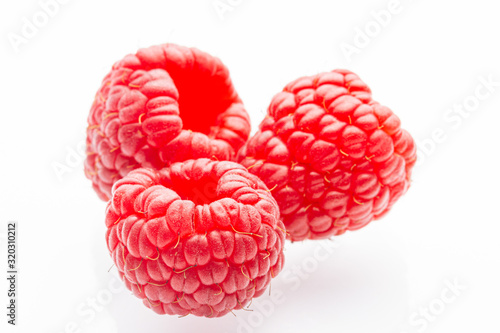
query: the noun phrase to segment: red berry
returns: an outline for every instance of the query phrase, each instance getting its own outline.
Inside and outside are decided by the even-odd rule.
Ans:
[[[416,147],[410,134],[401,128],[399,118],[388,108],[372,100],[370,89],[358,76],[348,70],[337,70],[312,76],[300,78],[287,85],[284,90],[274,97],[268,109],[268,115],[260,125],[260,129],[239,152],[239,161],[252,172],[260,177],[270,188],[281,209],[281,215],[291,240],[320,239],[342,234],[347,230],[356,230],[385,214],[409,186],[411,170],[416,160]]]
[[[160,314],[172,314],[217,317],[241,308],[253,298],[261,295],[275,276],[281,271],[284,262],[283,247],[285,239],[284,226],[279,217],[278,205],[263,182],[239,164],[227,161],[219,162],[206,159],[199,159],[176,163],[159,171],[141,168],[133,171],[114,184],[112,200],[108,203],[106,216],[107,242],[110,253],[126,286],[150,308]]]
[[[250,130],[250,121],[241,101],[233,86],[228,70],[219,59],[193,48],[188,48],[171,44],[166,44],[139,50],[135,55],[129,55],[114,65],[111,71],[104,79],[97,93],[88,118],[87,141],[87,158],[85,162],[85,175],[92,180],[94,188],[102,200],[110,199],[112,184],[135,168],[144,167],[159,169],[172,163],[192,158],[213,157],[222,160],[233,160],[238,150],[248,138]]]

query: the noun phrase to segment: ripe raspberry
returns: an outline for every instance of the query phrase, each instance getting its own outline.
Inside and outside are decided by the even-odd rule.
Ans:
[[[283,220],[291,240],[320,239],[342,234],[347,230],[355,230],[384,215],[408,188],[412,168],[416,160],[416,148],[410,134],[401,128],[399,118],[388,108],[372,100],[370,88],[351,72],[343,69],[312,76],[300,78],[287,85],[284,90],[274,97],[268,109],[268,115],[260,125],[260,129],[239,152],[239,161],[268,185],[279,205]]]
[[[126,285],[148,307],[160,314],[172,314],[217,317],[244,306],[253,298],[261,295],[275,276],[281,271],[284,262],[283,247],[285,241],[284,226],[279,217],[278,205],[263,182],[240,165],[230,161],[216,162],[205,158],[176,163],[159,171],[141,168],[133,171],[114,184],[112,200],[108,203],[106,216],[107,242],[110,253]]]
[[[92,182],[95,190],[101,199],[106,200],[110,198],[112,184],[135,168],[144,167],[159,169],[173,162],[186,160],[192,158],[215,157],[221,160],[233,160],[238,150],[248,138],[250,130],[250,121],[241,101],[233,86],[228,70],[219,59],[196,49],[169,44],[139,50],[135,55],[129,55],[114,65],[103,81],[97,93],[88,118],[87,141],[87,158],[85,162],[85,174]]]

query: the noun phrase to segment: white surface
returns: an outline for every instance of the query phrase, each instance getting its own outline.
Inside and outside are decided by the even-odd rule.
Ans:
[[[14,53],[8,33],[20,34],[24,16],[30,20],[42,9],[37,1],[2,1],[0,8],[1,35],[0,88],[1,93],[0,170],[0,208],[1,234],[8,220],[19,221],[19,301],[18,327],[6,326],[5,238],[1,240],[0,327],[2,332],[73,332],[70,325],[77,325],[75,332],[286,332],[368,332],[372,333],[455,332],[500,332],[500,284],[499,155],[500,85],[466,118],[446,118],[448,108],[472,99],[481,77],[500,82],[499,9],[492,0],[461,1],[403,0],[389,23],[348,61],[340,47],[344,43],[353,43],[357,29],[372,27],[371,11],[388,8],[390,0],[339,1],[310,1],[220,0],[233,6],[220,19],[211,0],[177,1],[69,1]],[[286,267],[272,283],[272,294],[254,301],[253,312],[240,311],[220,319],[157,316],[116,283],[104,239],[104,203],[97,199],[82,171],[82,157],[70,155],[83,142],[87,114],[99,83],[114,61],[139,48],[165,42],[194,46],[220,57],[230,69],[232,78],[249,111],[255,130],[272,96],[297,77],[338,68],[350,68],[371,86],[375,99],[395,110],[405,127],[421,143],[433,134],[446,136],[431,153],[419,154],[422,162],[415,170],[413,186],[387,217],[361,230],[338,238],[338,243],[310,241],[286,246]],[[418,311],[430,306],[441,312],[426,325]],[[69,163],[70,171],[57,178],[52,165]],[[455,280],[467,288],[454,297],[447,286]],[[88,305],[98,296],[107,304]],[[331,254],[318,246],[336,246]],[[450,302],[440,309],[442,295]],[[304,267],[309,273],[298,272],[295,267]]]

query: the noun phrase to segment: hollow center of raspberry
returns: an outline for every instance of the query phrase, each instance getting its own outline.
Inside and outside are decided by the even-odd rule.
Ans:
[[[206,176],[196,181],[190,180],[184,180],[175,185],[175,190],[182,200],[188,200],[192,201],[196,205],[200,205],[209,204],[218,199],[216,192],[217,184],[217,178]]]
[[[210,135],[212,127],[216,126],[217,116],[225,111],[234,101],[232,88],[228,87],[226,76],[219,74],[211,75],[213,74],[209,71],[195,68],[189,71],[185,69],[181,70],[170,70],[169,73],[174,81],[179,93],[179,108],[180,116],[183,122],[183,129]]]

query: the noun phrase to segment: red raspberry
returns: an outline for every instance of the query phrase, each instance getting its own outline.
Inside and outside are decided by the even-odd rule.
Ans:
[[[382,216],[408,190],[412,166],[416,160],[416,147],[409,133],[400,128],[400,119],[388,108],[372,100],[370,88],[351,72],[344,69],[301,78],[287,85],[284,90],[274,97],[268,109],[268,115],[260,125],[260,129],[239,152],[240,162],[265,182],[272,192],[280,207],[283,220],[291,240],[320,239],[342,234],[347,230],[355,230]]]
[[[118,270],[126,285],[148,307],[160,314],[172,314],[217,317],[244,306],[253,298],[261,295],[275,276],[281,271],[284,262],[283,247],[285,240],[284,226],[279,217],[278,205],[263,182],[240,165],[229,161],[218,162],[207,159],[199,159],[176,163],[159,171],[141,168],[133,171],[114,184],[112,200],[108,203],[106,218],[108,248]]]
[[[112,184],[135,168],[144,167],[159,169],[173,162],[202,157],[213,157],[223,160],[233,160],[238,150],[248,138],[250,130],[250,121],[241,101],[233,86],[228,70],[219,59],[196,49],[169,44],[139,50],[135,55],[129,55],[115,64],[103,80],[89,114],[87,134],[87,158],[85,162],[85,174],[93,183],[93,187],[101,199],[106,200],[110,198]]]

